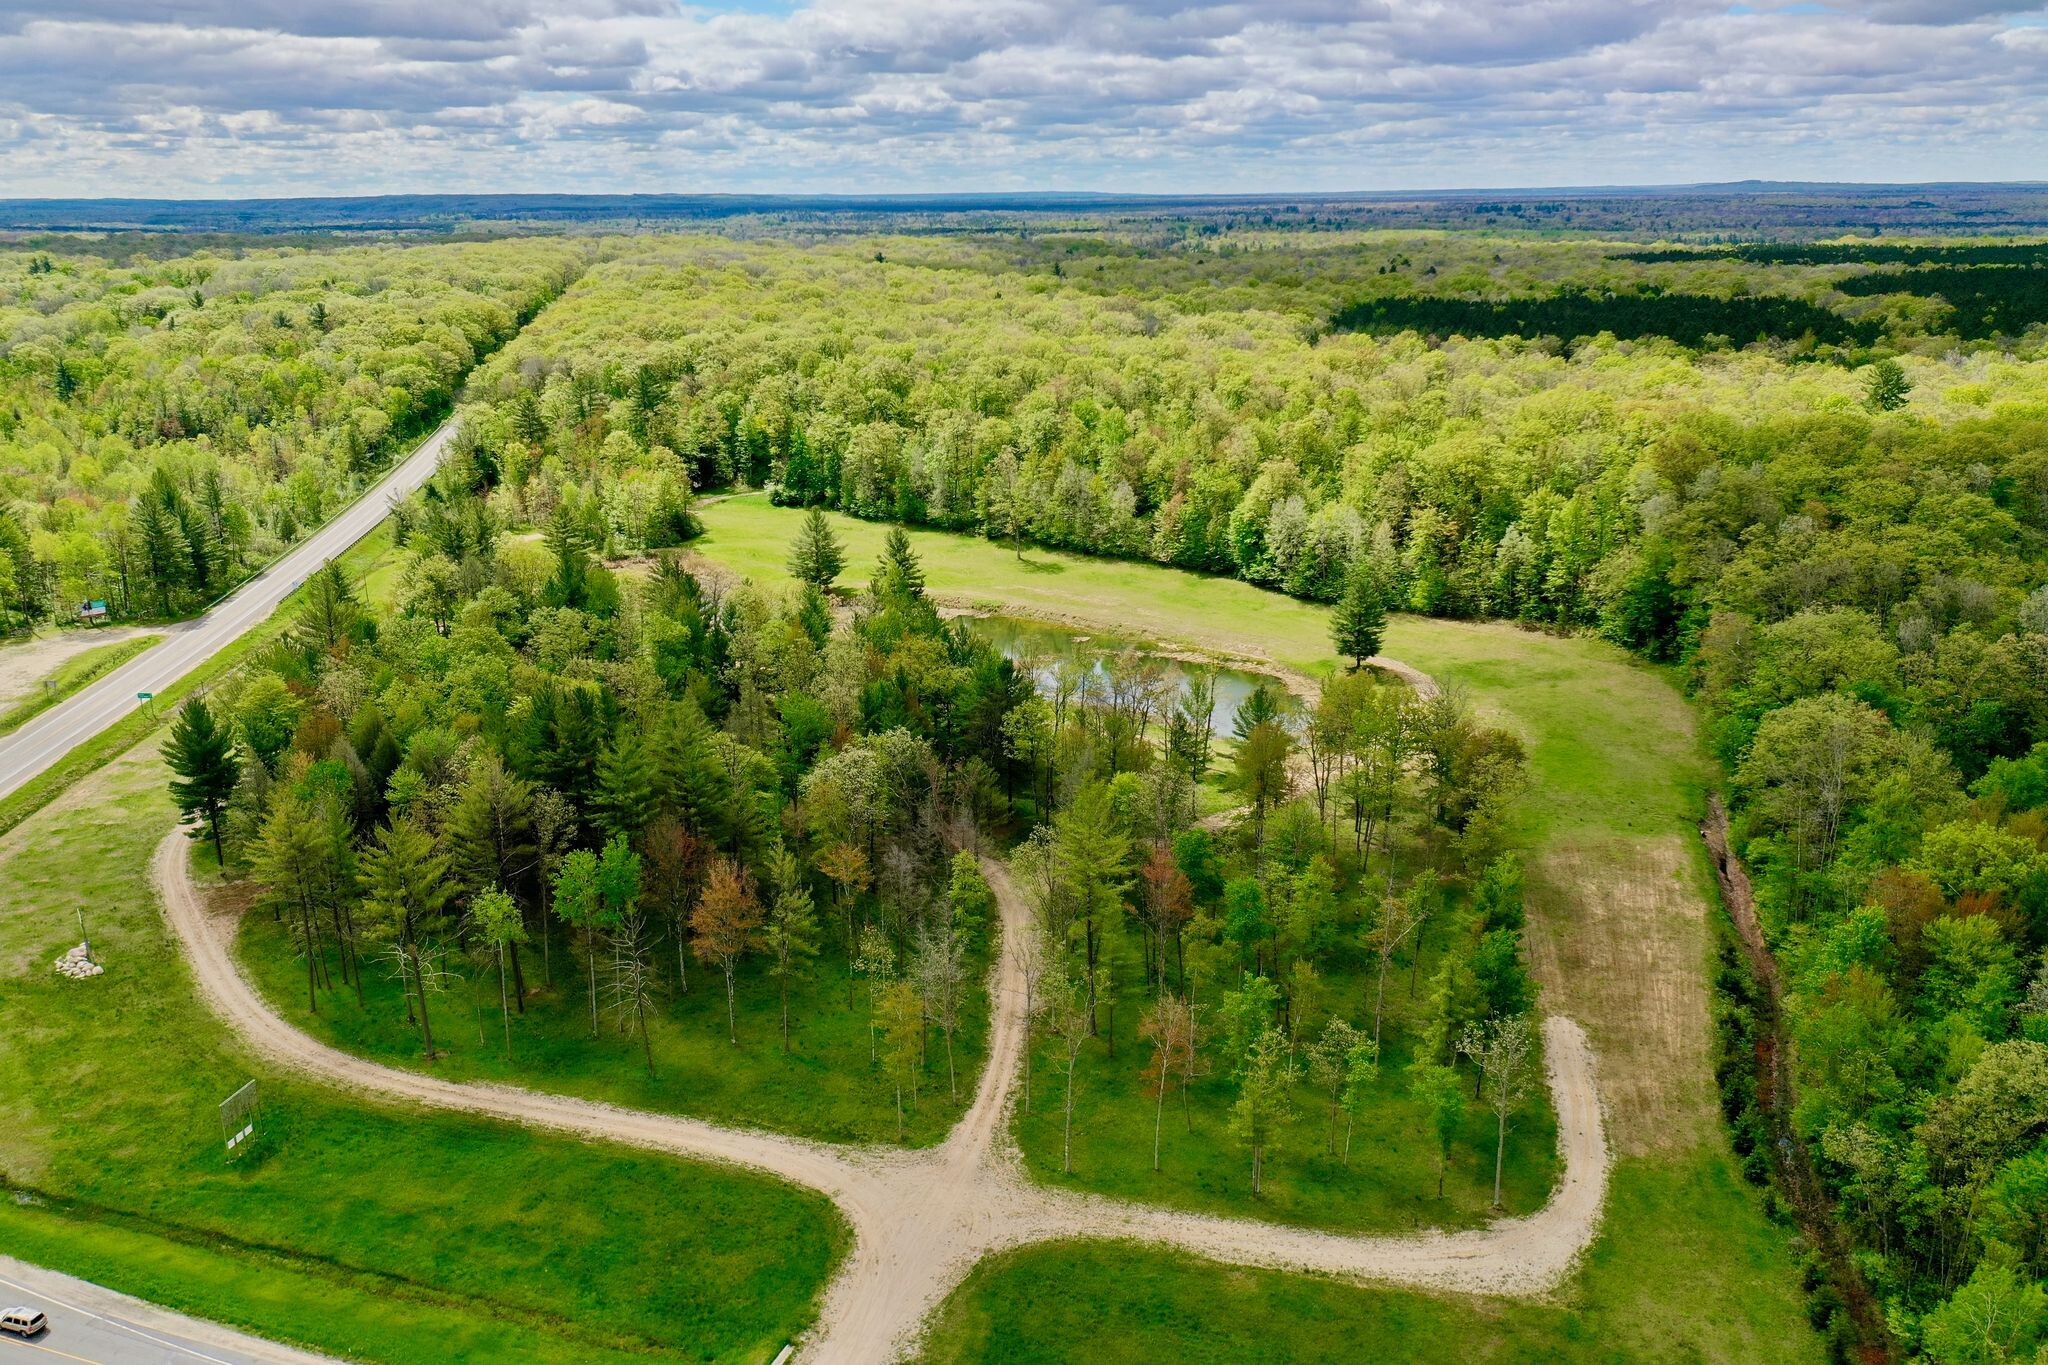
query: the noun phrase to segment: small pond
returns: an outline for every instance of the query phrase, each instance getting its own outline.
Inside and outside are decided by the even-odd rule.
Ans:
[[[1158,665],[1162,682],[1171,688],[1174,698],[1184,694],[1191,677],[1205,677],[1213,680],[1215,699],[1212,728],[1219,737],[1230,736],[1236,710],[1254,688],[1263,683],[1281,693],[1283,709],[1292,709],[1295,704],[1276,678],[1248,671],[1162,655],[1158,644],[1134,637],[1076,631],[1032,620],[1001,616],[967,618],[970,628],[992,644],[1003,655],[1027,670],[1041,693],[1050,693],[1059,665],[1068,662],[1080,663],[1098,681],[1106,676],[1108,663],[1125,650],[1135,650]]]

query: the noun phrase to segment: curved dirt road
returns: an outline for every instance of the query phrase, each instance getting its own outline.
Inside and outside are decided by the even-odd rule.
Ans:
[[[1172,1245],[1226,1263],[1308,1271],[1351,1280],[1480,1293],[1532,1296],[1561,1283],[1596,1232],[1610,1165],[1590,1050],[1576,1024],[1556,1016],[1545,1021],[1546,1056],[1565,1174],[1551,1200],[1534,1215],[1463,1232],[1403,1237],[1338,1235],[1249,1220],[1197,1215],[1037,1187],[1028,1181],[1007,1127],[1027,1040],[1021,943],[1030,915],[1000,862],[984,863],[1002,912],[1003,950],[993,971],[990,1051],[972,1105],[942,1145],[932,1149],[846,1148],[496,1084],[455,1082],[371,1062],[316,1041],[280,1017],[241,974],[230,950],[235,920],[207,912],[192,882],[186,837],[175,829],[159,847],[152,869],[170,926],[184,945],[203,993],[217,1013],[265,1058],[357,1093],[434,1106],[766,1172],[828,1195],[854,1230],[854,1249],[828,1288],[818,1322],[802,1344],[804,1358],[840,1363],[889,1362],[910,1349],[923,1322],[980,1258],[996,1250],[1065,1236],[1127,1238]]]

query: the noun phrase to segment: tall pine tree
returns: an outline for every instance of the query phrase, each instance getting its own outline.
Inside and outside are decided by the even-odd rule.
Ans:
[[[659,804],[654,764],[635,726],[624,724],[598,761],[595,803],[598,825],[608,835],[636,841],[651,820]]]
[[[222,870],[226,869],[220,823],[241,772],[232,731],[222,718],[218,718],[202,697],[195,697],[186,703],[175,719],[164,752],[173,774],[171,791],[185,816],[204,815]]]
[[[904,529],[899,526],[891,528],[886,537],[884,550],[877,567],[872,586],[875,596],[881,601],[894,604],[906,604],[922,601],[925,591],[925,581],[920,562]]]
[[[821,592],[826,591],[843,568],[845,560],[843,548],[822,511],[814,506],[807,514],[792,544],[789,562],[790,573],[801,582],[814,586]]]
[[[1354,671],[1363,666],[1366,660],[1379,652],[1385,628],[1386,612],[1384,600],[1371,575],[1361,569],[1354,569],[1348,579],[1344,593],[1332,616],[1332,636],[1338,654],[1351,659]]]

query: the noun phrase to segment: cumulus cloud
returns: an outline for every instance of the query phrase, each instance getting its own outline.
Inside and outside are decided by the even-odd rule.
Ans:
[[[196,0],[170,7],[141,0],[0,1],[0,194],[239,194],[461,189],[858,191],[1028,187],[1190,190],[1662,182],[1734,178],[2038,178],[2048,174],[2048,48],[2037,19],[1996,0],[1759,0],[1123,0],[822,0],[764,11],[655,0]]]

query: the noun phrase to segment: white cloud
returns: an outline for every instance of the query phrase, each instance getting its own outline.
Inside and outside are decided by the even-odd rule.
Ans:
[[[1731,7],[1725,0],[1132,0],[823,0],[782,13],[721,12],[656,0],[336,0],[191,0],[174,8],[138,0],[0,1],[0,194],[193,194],[461,189],[700,190],[713,188],[852,191],[1020,187],[1203,190],[1681,181],[1745,177],[1860,179],[2048,178],[2043,31],[1997,0],[1842,0],[1828,7],[1771,0]]]

